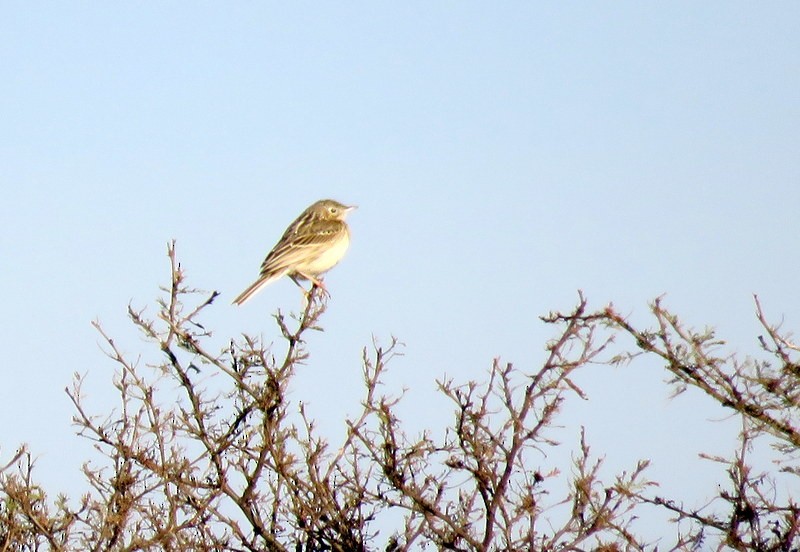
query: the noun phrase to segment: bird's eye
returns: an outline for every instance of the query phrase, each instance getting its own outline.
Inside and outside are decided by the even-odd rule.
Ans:
[[[335,207],[330,207],[329,210],[331,214],[336,214],[338,211],[339,210]]]

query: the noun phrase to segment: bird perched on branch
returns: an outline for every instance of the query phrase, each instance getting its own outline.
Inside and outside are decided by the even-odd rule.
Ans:
[[[233,304],[242,305],[269,283],[287,274],[299,286],[304,289],[298,280],[310,280],[312,285],[320,288],[327,293],[320,276],[335,266],[343,257],[349,245],[349,229],[345,221],[346,217],[356,206],[347,206],[330,199],[318,201],[307,208],[286,230],[282,237],[265,258],[260,268],[260,277],[234,300]]]

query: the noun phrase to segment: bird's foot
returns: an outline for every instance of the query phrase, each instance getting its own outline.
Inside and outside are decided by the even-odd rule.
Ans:
[[[324,285],[322,281],[312,280],[312,286],[308,293],[309,293],[309,297],[314,295],[315,290],[319,290],[323,298],[324,297],[330,298],[330,293]]]

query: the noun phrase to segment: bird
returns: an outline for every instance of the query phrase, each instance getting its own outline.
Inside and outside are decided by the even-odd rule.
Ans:
[[[232,301],[240,307],[265,286],[287,274],[300,288],[305,290],[298,280],[310,280],[312,284],[312,291],[315,286],[328,293],[320,276],[338,264],[347,251],[350,240],[350,232],[345,220],[347,216],[357,206],[349,206],[331,199],[324,199],[311,204],[286,230],[281,238],[268,254],[261,265],[259,278]]]

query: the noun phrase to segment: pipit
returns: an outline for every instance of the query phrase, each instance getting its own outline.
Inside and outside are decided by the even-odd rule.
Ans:
[[[260,268],[260,277],[234,300],[233,304],[242,305],[269,283],[287,274],[299,286],[304,289],[298,280],[311,280],[312,288],[316,286],[327,292],[320,276],[335,266],[343,257],[349,245],[349,229],[345,221],[346,215],[356,207],[344,205],[334,200],[327,199],[318,201],[307,208],[286,230],[282,237],[265,258]]]

